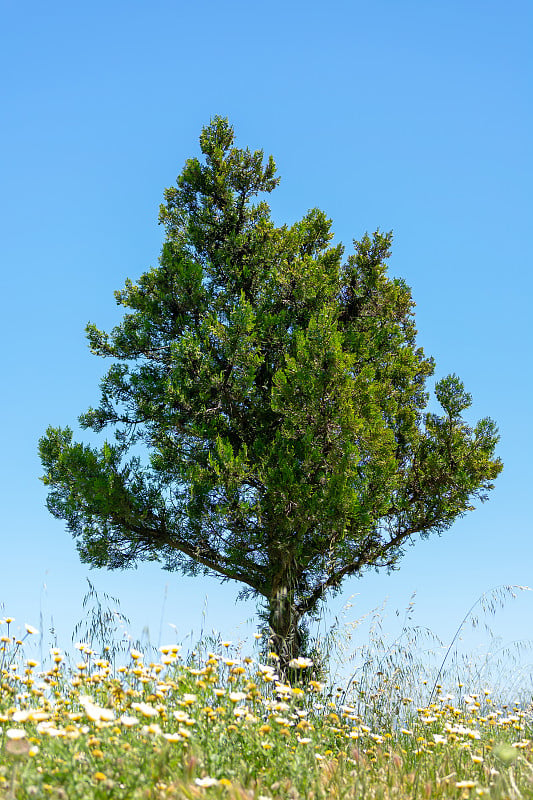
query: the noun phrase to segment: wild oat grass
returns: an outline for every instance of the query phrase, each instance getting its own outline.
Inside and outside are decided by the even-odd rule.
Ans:
[[[53,647],[47,670],[25,655],[28,641],[38,632],[29,625],[20,640],[13,633],[13,620],[5,618],[0,623],[0,798],[182,798],[376,798],[533,798],[533,736],[531,707],[521,704],[497,708],[489,691],[469,691],[458,685],[454,694],[437,683],[431,703],[419,706],[408,693],[407,672],[376,670],[371,682],[363,671],[342,694],[333,692],[313,674],[313,666],[300,665],[301,680],[292,686],[279,680],[273,655],[265,662],[235,653],[227,642],[209,652],[182,657],[178,645],[161,646],[156,660],[133,648],[118,669],[87,644],[78,644],[76,661],[70,664],[62,651]]]

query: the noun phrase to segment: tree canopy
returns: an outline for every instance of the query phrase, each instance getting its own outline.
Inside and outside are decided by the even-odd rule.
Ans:
[[[498,438],[495,424],[487,417],[472,427],[462,417],[472,400],[455,374],[438,381],[434,390],[443,412],[429,414],[426,381],[434,372],[434,361],[417,345],[412,296],[405,281],[386,275],[392,235],[378,231],[354,243],[354,252],[345,258],[343,245],[332,243],[331,221],[316,207],[293,225],[275,225],[262,194],[273,192],[279,181],[272,156],[235,147],[233,128],[219,116],[201,131],[201,159],[188,159],[174,187],[167,189],[159,218],[167,233],[158,264],[114,294],[127,313],[109,335],[90,323],[86,329],[92,353],[114,360],[101,383],[101,404],[79,417],[82,428],[111,434],[100,448],[73,441],[71,428],[49,428],[39,444],[50,513],[66,522],[75,539],[82,560],[96,567],[125,568],[147,558],[191,576],[202,572],[242,584],[242,595],[258,598],[283,667],[302,652],[301,623],[346,576],[359,575],[370,567],[395,568],[408,542],[446,530],[478,500],[484,501],[503,465],[493,454]]]

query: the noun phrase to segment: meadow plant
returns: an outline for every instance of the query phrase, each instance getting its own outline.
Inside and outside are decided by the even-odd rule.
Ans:
[[[121,665],[113,665],[105,652],[98,652],[88,643],[78,643],[74,662],[57,648],[51,648],[49,668],[43,669],[24,653],[28,641],[39,632],[28,624],[22,638],[13,633],[13,618],[5,617],[0,626],[0,798],[189,798],[392,798],[510,798],[533,797],[533,725],[531,705],[516,702],[497,706],[489,689],[456,684],[454,693],[443,682],[456,674],[443,669],[433,691],[412,646],[419,640],[407,625],[391,646],[380,638],[382,620],[374,614],[371,637],[349,682],[337,687],[317,679],[310,658],[295,659],[290,669],[304,678],[292,683],[280,679],[274,652],[264,659],[246,655],[218,636],[206,637],[187,655],[178,644],[161,645],[156,656],[131,646]]]

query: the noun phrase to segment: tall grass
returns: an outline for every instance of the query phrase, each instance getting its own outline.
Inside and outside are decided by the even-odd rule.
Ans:
[[[29,625],[19,638],[8,616],[0,624],[0,798],[197,798],[389,798],[533,798],[533,727],[531,693],[515,702],[491,690],[488,677],[505,663],[505,676],[512,685],[512,653],[502,652],[475,667],[462,660],[456,647],[459,635],[478,609],[487,615],[514,590],[508,586],[486,594],[467,614],[448,648],[429,632],[413,624],[414,602],[407,608],[402,628],[391,643],[384,634],[382,608],[368,618],[367,641],[356,640],[365,621],[349,622],[340,616],[323,636],[317,634],[313,643],[320,665],[294,665],[301,679],[291,685],[280,680],[276,672],[277,657],[253,646],[237,648],[212,633],[187,650],[176,644],[143,647],[127,637],[126,619],[106,606],[117,598],[100,597],[90,585],[82,626],[76,629],[77,642],[70,657],[52,646],[45,665],[28,656],[28,645],[39,633]],[[345,658],[343,680],[339,679],[339,653]]]

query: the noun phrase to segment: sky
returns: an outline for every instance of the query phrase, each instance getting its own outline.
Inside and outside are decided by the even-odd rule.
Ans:
[[[0,465],[3,515],[0,525],[0,613],[42,627],[45,639],[69,647],[74,626],[88,613],[81,605],[90,580],[98,592],[116,597],[135,637],[145,631],[155,645],[213,630],[235,641],[255,631],[254,603],[236,603],[238,585],[165,572],[153,563],[125,573],[86,569],[64,524],[47,513],[36,444],[49,425],[77,427],[77,416],[99,400],[99,382],[109,364],[89,353],[84,331],[89,320],[106,331],[121,320],[112,292],[157,264],[163,233],[156,220],[164,188],[173,185],[186,159],[199,154],[199,131],[215,115],[229,116],[239,145],[273,153],[282,181],[269,200],[276,223],[291,223],[317,205],[332,218],[336,238],[348,248],[367,231],[393,229],[395,238],[388,272],[405,279],[414,292],[420,346],[436,360],[435,378],[457,372],[474,398],[468,421],[491,415],[501,432],[498,454],[506,465],[489,500],[442,535],[409,547],[398,571],[346,579],[341,593],[328,601],[325,627],[336,617],[355,620],[384,605],[392,639],[414,592],[416,624],[428,627],[447,646],[468,609],[484,594],[503,584],[533,585],[533,551],[530,503],[532,475],[531,276],[532,5],[526,1],[461,0],[275,1],[269,3],[94,0],[91,4],[0,0],[0,262],[4,302],[1,323],[4,346],[1,403],[3,458]],[[533,593],[521,591],[487,622],[505,644],[532,638]]]

